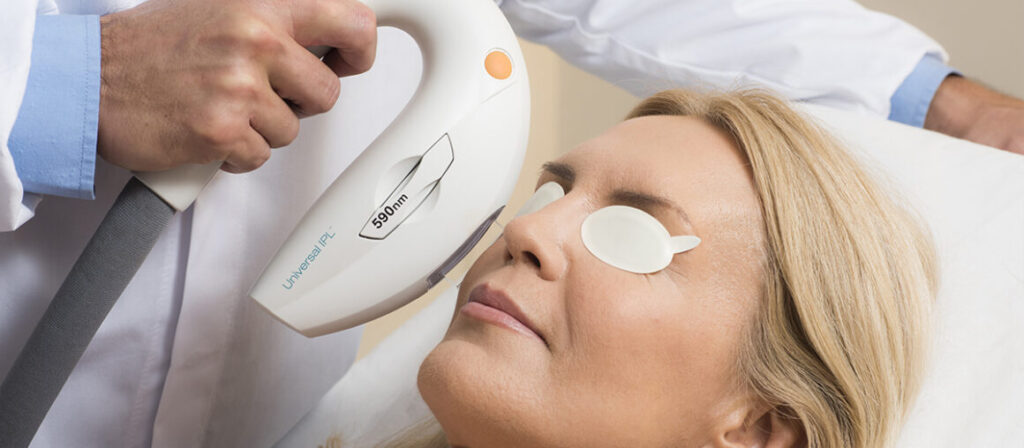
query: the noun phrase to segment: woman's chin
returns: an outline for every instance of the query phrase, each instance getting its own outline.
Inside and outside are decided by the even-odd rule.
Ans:
[[[497,415],[510,424],[516,417],[539,414],[533,407],[538,405],[538,393],[544,390],[541,380],[544,370],[536,358],[536,353],[529,355],[530,350],[517,349],[513,343],[502,341],[495,334],[489,337],[450,331],[443,341],[425,358],[418,372],[418,388],[423,398],[452,441],[458,440],[464,431],[493,425]],[[498,329],[509,334],[507,338],[522,339],[519,344],[526,345],[526,338],[505,329]]]
[[[534,340],[503,328],[488,328],[467,330],[458,328],[454,323],[445,338],[433,349],[420,366],[418,382],[425,399],[428,392],[424,388],[440,391],[449,396],[463,394],[469,399],[496,393],[500,390],[510,391],[512,386],[535,387],[547,369],[545,346],[541,344],[539,350]]]

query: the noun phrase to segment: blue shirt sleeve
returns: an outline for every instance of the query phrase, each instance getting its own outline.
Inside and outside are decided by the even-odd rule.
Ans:
[[[960,75],[955,70],[945,65],[936,55],[927,54],[920,61],[915,68],[899,87],[891,98],[891,111],[888,119],[917,127],[922,127],[932,100],[939,86],[946,77],[952,74]]]
[[[94,199],[94,174],[96,161],[101,59],[100,50],[100,29],[98,16],[45,15],[37,16],[27,85],[21,106],[8,141],[17,174],[27,192],[87,199]]]

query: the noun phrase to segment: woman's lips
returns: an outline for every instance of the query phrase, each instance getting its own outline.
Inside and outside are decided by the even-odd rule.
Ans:
[[[460,309],[461,313],[477,319],[516,331],[523,334],[537,338],[546,344],[545,340],[530,322],[515,303],[502,291],[492,288],[486,284],[480,284],[471,291],[467,303]]]

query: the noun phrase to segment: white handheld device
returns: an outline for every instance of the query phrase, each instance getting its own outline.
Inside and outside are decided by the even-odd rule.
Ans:
[[[283,322],[309,337],[352,327],[386,313],[415,298],[437,283],[475,244],[497,216],[513,188],[524,157],[529,117],[529,92],[525,66],[513,32],[492,0],[375,0],[369,3],[380,23],[406,30],[419,44],[424,56],[424,73],[417,93],[392,125],[335,181],[294,231],[251,292],[252,297]],[[220,162],[153,173],[139,173],[123,190],[61,286],[0,387],[0,446],[27,446],[93,336],[175,212],[187,209],[219,168]]]
[[[422,295],[442,278],[473,247],[501,211],[513,189],[524,158],[529,128],[529,89],[526,69],[515,35],[493,0],[374,0],[366,3],[375,11],[380,25],[397,27],[412,35],[423,53],[423,74],[418,90],[401,114],[334,182],[307,213],[262,274],[250,296],[288,326],[310,337],[346,329],[379,317]]]

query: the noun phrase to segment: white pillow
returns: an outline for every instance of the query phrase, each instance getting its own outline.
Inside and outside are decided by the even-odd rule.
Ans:
[[[1024,440],[1024,337],[1021,332],[1024,315],[1024,157],[892,122],[816,106],[805,108],[862,158],[863,162],[886,175],[932,229],[940,264],[940,284],[935,311],[935,333],[930,364],[923,388],[895,446],[912,447],[1004,446]]]
[[[1019,329],[1024,321],[1024,157],[872,117],[817,106],[799,105],[843,141],[888,185],[901,192],[932,230],[941,266],[941,285],[936,304],[934,349],[923,389],[896,446],[917,447],[1001,446],[1024,439],[1024,338]],[[336,435],[345,447],[372,446],[431,415],[415,389],[417,366],[443,335],[453,311],[457,288],[453,287],[379,345],[377,349],[357,364],[282,441],[280,446],[326,446],[328,438]]]

